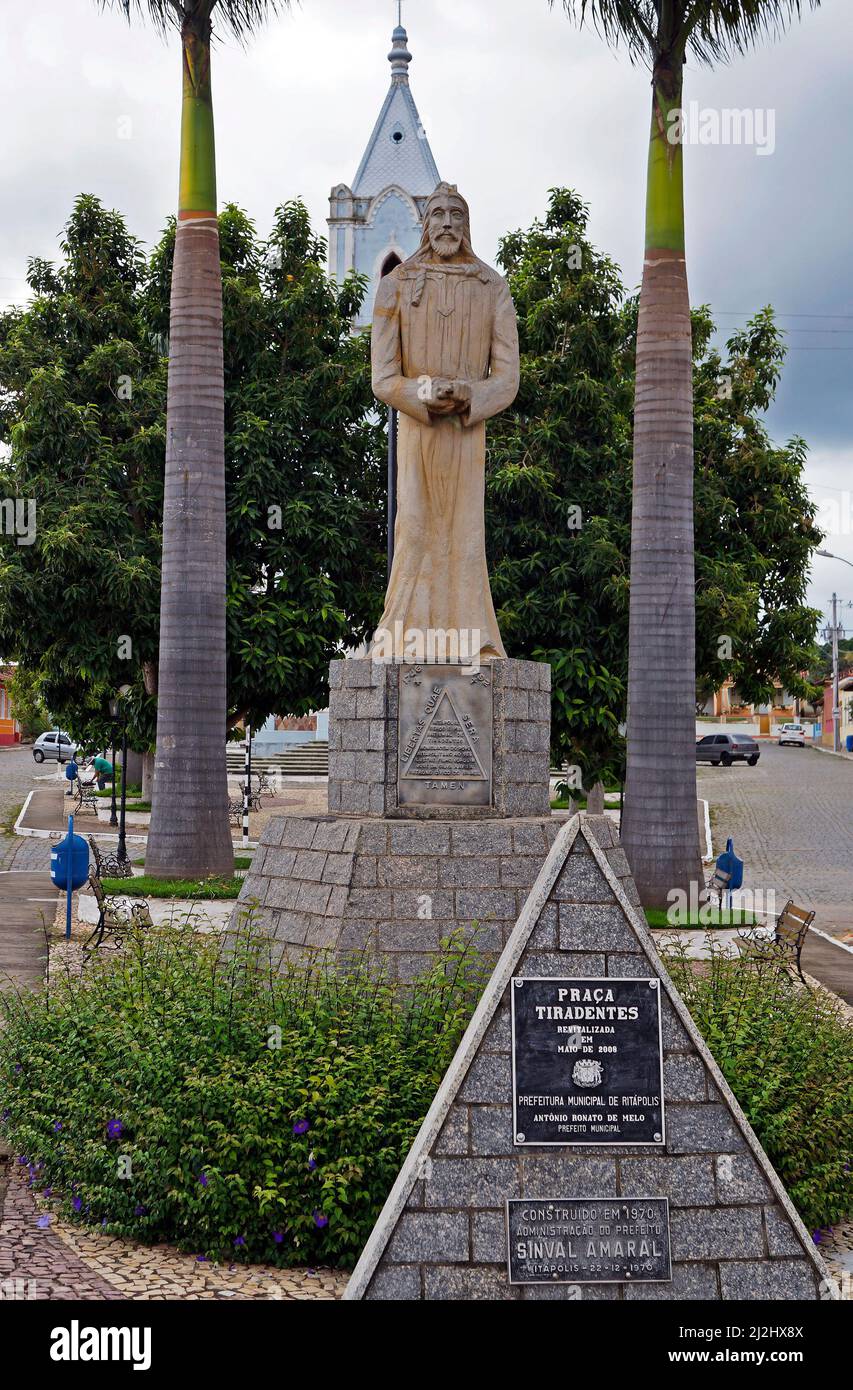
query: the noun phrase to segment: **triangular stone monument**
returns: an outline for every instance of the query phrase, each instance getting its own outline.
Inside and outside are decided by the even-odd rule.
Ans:
[[[612,822],[603,817],[575,817],[560,830],[347,1287],[345,1299],[485,1300],[534,1299],[817,1300],[838,1294],[792,1204],[667,975],[638,909],[636,891]]]

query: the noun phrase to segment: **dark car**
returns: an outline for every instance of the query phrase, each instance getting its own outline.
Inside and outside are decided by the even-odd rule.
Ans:
[[[758,761],[760,754],[759,746],[751,736],[740,734],[715,734],[701,738],[696,745],[696,760],[709,762],[715,765],[729,766],[735,761],[745,761],[753,767]]]

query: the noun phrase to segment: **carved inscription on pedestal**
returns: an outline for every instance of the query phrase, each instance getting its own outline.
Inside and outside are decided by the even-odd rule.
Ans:
[[[491,678],[489,672],[456,665],[400,665],[398,732],[398,802],[402,805],[490,805],[492,797],[492,744],[493,710]]]

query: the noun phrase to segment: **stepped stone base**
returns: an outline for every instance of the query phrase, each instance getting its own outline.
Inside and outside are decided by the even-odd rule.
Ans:
[[[267,825],[240,894],[234,918],[254,902],[257,925],[281,946],[282,959],[296,962],[324,949],[342,953],[366,950],[382,959],[392,977],[407,981],[428,968],[438,952],[440,941],[457,928],[490,960],[498,958],[562,823],[556,817],[516,818],[468,823],[332,817],[275,818]],[[620,849],[614,857],[615,872],[627,874],[627,864]]]

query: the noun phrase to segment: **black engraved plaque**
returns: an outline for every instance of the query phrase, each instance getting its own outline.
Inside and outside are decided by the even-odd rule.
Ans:
[[[665,1139],[663,1101],[659,980],[633,977],[600,979],[514,978],[511,985],[512,1014],[514,1134],[515,1145],[663,1145]]]
[[[667,1282],[671,1280],[668,1198],[572,1198],[508,1198],[506,1206],[509,1283],[514,1284],[566,1283]]]
[[[492,805],[492,752],[493,706],[490,671],[457,665],[424,665],[400,665],[398,729],[398,805]]]

